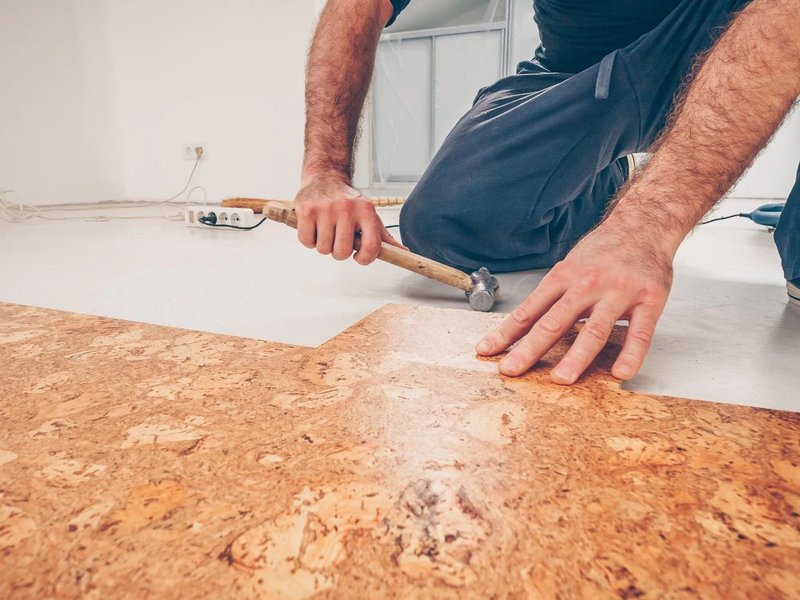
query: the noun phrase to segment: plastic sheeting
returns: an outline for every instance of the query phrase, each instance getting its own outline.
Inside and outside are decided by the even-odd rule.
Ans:
[[[434,154],[457,121],[469,108],[478,90],[502,77],[509,69],[508,51],[510,0],[491,0],[456,3],[459,10],[450,7],[449,14],[446,0],[442,0],[439,12],[421,0],[427,21],[412,12],[416,6],[413,2],[390,31],[403,26],[404,17],[417,24],[420,30],[389,34],[379,43],[372,101],[372,187],[385,187],[392,184],[410,184],[418,181]]]

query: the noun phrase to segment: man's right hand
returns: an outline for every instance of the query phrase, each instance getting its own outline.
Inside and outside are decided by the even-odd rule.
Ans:
[[[374,69],[375,56],[381,32],[394,13],[393,3],[388,0],[328,0],[319,20],[309,55],[306,83],[306,107],[305,150],[302,174],[302,187],[296,198],[299,240],[308,248],[316,248],[321,254],[332,255],[338,260],[346,260],[357,249],[355,260],[364,266],[372,262],[380,255],[381,241],[401,247],[389,234],[378,216],[372,203],[350,185],[353,165],[353,150],[358,130],[358,124]]]
[[[403,248],[387,231],[370,200],[366,198],[356,189],[340,178],[334,177],[314,178],[304,183],[296,198],[295,208],[298,219],[298,238],[302,244],[308,248],[316,248],[318,252],[324,255],[332,255],[337,260],[347,260],[358,246],[354,259],[361,265],[367,265],[374,261],[380,253],[382,241]]]

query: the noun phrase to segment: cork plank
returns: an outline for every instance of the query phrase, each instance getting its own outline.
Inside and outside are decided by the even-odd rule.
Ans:
[[[607,370],[618,347],[612,343],[576,387],[557,387],[548,382],[547,368],[563,354],[570,340],[560,343],[538,368],[519,380],[499,376],[494,361],[476,359],[472,345],[500,316],[416,307],[387,306],[319,348],[309,349],[0,303],[0,585],[1,597],[220,597],[269,598],[352,597],[798,597],[800,583],[800,414],[623,392]]]

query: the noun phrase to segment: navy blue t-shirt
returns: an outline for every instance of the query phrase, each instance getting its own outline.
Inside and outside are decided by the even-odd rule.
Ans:
[[[533,0],[536,21],[542,42],[540,48],[536,50],[536,56],[545,67],[555,71],[578,72],[598,62],[607,54],[617,49],[625,47],[655,27],[679,4],[682,0]],[[409,4],[410,0],[391,0],[395,10],[389,24],[393,23],[398,14]]]

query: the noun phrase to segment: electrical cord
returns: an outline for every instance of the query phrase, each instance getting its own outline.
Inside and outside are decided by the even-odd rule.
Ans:
[[[268,219],[264,218],[253,226],[246,227],[217,223],[217,219],[216,215],[212,213],[213,216],[205,216],[198,219],[200,223],[210,227],[225,228],[247,231],[253,230],[261,226]],[[388,229],[397,228],[400,225],[390,225],[385,227]]]
[[[205,199],[207,195],[205,189],[201,186],[195,186],[189,189],[191,185],[202,157],[202,150],[197,150],[197,156],[185,186],[176,194],[165,200],[159,202],[147,201],[109,201],[93,203],[73,204],[58,204],[39,206],[25,204],[20,200],[17,192],[11,189],[6,190],[0,189],[0,221],[12,223],[19,223],[33,219],[39,219],[53,221],[80,220],[91,222],[105,222],[113,220],[167,219],[176,221],[183,220],[182,212],[167,215],[163,213],[163,208],[182,208],[188,205],[192,194],[197,190],[202,190]],[[53,216],[45,213],[66,213],[83,212],[91,210],[105,210],[134,209],[137,208],[157,208],[161,211],[161,215],[134,215],[130,216],[120,215],[68,215]],[[18,198],[14,203],[9,199],[12,194]],[[186,199],[182,201],[176,200],[186,193]]]
[[[198,219],[201,223],[205,225],[210,227],[225,228],[247,231],[254,230],[260,226],[269,219],[264,218],[253,226],[249,226],[245,227],[226,224],[221,224],[216,222],[216,216],[212,217],[214,218],[204,216]]]
[[[171,207],[183,207],[186,202],[165,202],[159,203],[148,201],[116,201],[80,204],[36,206],[25,204],[21,202],[9,202],[7,194],[14,190],[5,190],[0,193],[0,220],[12,223],[18,223],[33,219],[39,219],[53,221],[80,220],[92,222],[103,222],[115,220],[162,218],[173,220],[182,220],[182,214],[178,213],[168,215],[164,214],[163,209]],[[53,212],[60,213],[83,212],[93,210],[104,210],[135,209],[137,208],[157,208],[161,210],[161,215],[137,215],[133,216],[111,215],[88,215],[52,216],[45,213]]]
[[[738,214],[733,214],[704,221],[699,223],[699,225],[704,225],[719,221],[740,217],[748,218],[751,216],[746,213],[740,213]]]
[[[264,219],[255,225],[250,227],[239,227],[235,226],[211,223],[208,217],[202,217],[200,220],[203,224],[214,227],[224,227],[236,229],[249,230],[255,229],[265,222],[268,219]],[[744,213],[740,213],[712,219],[699,223],[699,225],[704,225],[715,222],[739,217],[749,217],[749,215]],[[384,227],[387,229],[399,228],[401,225],[389,225]]]
[[[785,201],[763,205],[749,213],[745,213],[733,214],[708,220],[700,224],[706,224],[714,222],[738,217],[747,218],[755,223],[766,227],[773,231],[778,225],[786,205]]]

